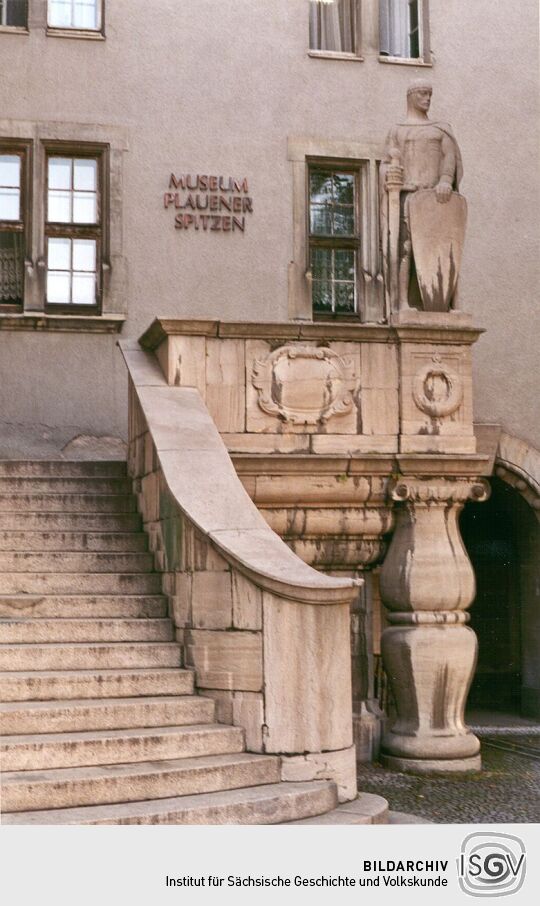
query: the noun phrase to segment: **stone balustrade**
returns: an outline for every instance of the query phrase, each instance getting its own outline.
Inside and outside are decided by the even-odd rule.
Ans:
[[[472,631],[449,616],[442,633],[440,614],[469,607],[475,584],[459,534],[457,515],[465,499],[489,471],[489,457],[477,453],[472,417],[471,347],[481,333],[462,312],[394,312],[388,325],[309,323],[258,323],[156,319],[138,342],[154,357],[153,372],[168,406],[168,421],[150,432],[154,445],[174,433],[179,449],[193,452],[189,439],[196,426],[197,472],[190,480],[190,465],[174,493],[182,508],[189,501],[188,518],[217,505],[206,496],[207,478],[201,484],[200,469],[213,473],[215,460],[203,452],[211,434],[220,480],[214,495],[223,495],[222,513],[250,513],[250,521],[233,537],[243,551],[245,537],[260,574],[255,577],[227,547],[234,535],[211,526],[199,544],[220,541],[221,572],[236,568],[259,589],[268,566],[286,556],[277,535],[308,565],[340,579],[366,578],[362,591],[349,595],[353,706],[353,730],[360,761],[378,755],[384,717],[375,701],[373,644],[382,630],[381,651],[399,715],[384,733],[383,750],[402,769],[423,769],[460,770],[477,768],[476,742],[467,737],[475,752],[465,752],[457,737],[466,735],[462,713],[474,659],[474,644],[466,663],[454,650],[453,641],[474,639]],[[201,688],[211,689],[227,720],[243,709],[264,708],[265,716],[255,744],[267,751],[303,751],[299,739],[310,739],[305,751],[321,751],[341,735],[314,733],[280,701],[279,710],[291,727],[273,750],[274,731],[268,722],[274,695],[271,684],[261,689],[226,687],[215,677],[247,640],[234,644],[234,602],[221,616],[214,597],[205,620],[218,620],[219,627],[177,621],[186,632],[186,650],[202,676],[201,663],[211,664]],[[278,613],[285,637],[290,641],[303,623],[291,623],[280,602],[295,598],[292,589],[282,593],[265,585],[262,610],[268,602],[267,628]],[[282,687],[299,685],[290,647],[273,646],[270,638],[264,643]],[[434,666],[428,678],[421,656],[406,675],[395,665],[429,635]],[[386,630],[375,610],[379,592],[372,572],[383,562],[395,524],[396,528],[383,571],[382,602],[388,609]],[[424,728],[437,719],[442,728],[429,765],[423,762]],[[142,481],[142,499],[160,499],[163,476],[145,472]],[[134,475],[141,476],[144,432],[130,431]],[[452,681],[452,697],[438,691],[438,665]],[[406,691],[417,683],[420,714],[410,713]],[[214,654],[218,634],[228,631],[230,648]],[[192,578],[188,593],[171,588],[172,599],[187,600],[196,593]],[[145,419],[147,390],[139,390],[131,409],[142,406]],[[327,649],[318,630],[312,640],[326,656]],[[298,573],[298,585],[311,582],[307,573]],[[401,738],[410,732],[413,742],[407,747]],[[202,607],[197,583],[195,609]],[[160,473],[169,449],[162,448]],[[263,531],[264,547],[253,545]],[[225,503],[234,487],[234,505]],[[240,629],[260,633],[260,626]],[[458,603],[450,593],[459,587]],[[269,594],[280,601],[270,606]]]
[[[184,644],[186,666],[194,667],[198,689],[215,699],[220,720],[244,727],[248,751],[282,754],[283,778],[290,780],[331,778],[336,781],[342,801],[356,796],[355,755],[352,740],[352,706],[349,645],[349,611],[362,580],[324,576],[300,560],[268,526],[241,483],[217,429],[196,388],[169,387],[154,357],[127,343],[121,345],[130,375],[129,431],[129,472],[133,479],[144,524],[164,580],[179,640]]]

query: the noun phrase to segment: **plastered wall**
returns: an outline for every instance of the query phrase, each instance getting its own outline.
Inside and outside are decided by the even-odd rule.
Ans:
[[[504,423],[505,428],[539,446],[540,395],[533,391],[538,363],[539,216],[538,137],[538,36],[536,0],[444,0],[430,0],[433,68],[379,63],[377,56],[376,0],[363,0],[363,62],[309,58],[307,0],[110,0],[106,4],[106,41],[93,41],[45,36],[45,2],[32,0],[29,36],[0,34],[0,127],[7,136],[9,119],[46,120],[120,126],[127,130],[129,148],[124,157],[124,251],[128,264],[127,317],[123,336],[139,336],[155,315],[267,320],[288,318],[287,272],[293,249],[292,166],[286,155],[290,136],[314,136],[322,140],[379,141],[404,111],[406,85],[417,75],[432,77],[435,89],[431,116],[451,121],[463,152],[465,176],[461,189],[469,201],[469,230],[462,276],[462,303],[487,330],[475,352],[475,418],[480,421]],[[124,434],[126,414],[125,378],[113,335],[0,332],[0,423],[27,427],[37,422],[61,429],[62,438],[71,433]],[[244,234],[175,231],[173,211],[162,208],[170,171],[247,177],[254,206]]]

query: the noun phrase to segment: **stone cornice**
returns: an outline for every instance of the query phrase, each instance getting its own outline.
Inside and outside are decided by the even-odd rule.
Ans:
[[[318,340],[360,342],[393,343],[407,342],[472,345],[483,331],[468,324],[458,317],[454,323],[451,316],[446,315],[438,321],[393,325],[323,322],[310,323],[304,322],[225,322],[217,320],[176,319],[157,317],[139,340],[140,345],[151,352],[170,336],[198,336],[226,338],[277,340]]]

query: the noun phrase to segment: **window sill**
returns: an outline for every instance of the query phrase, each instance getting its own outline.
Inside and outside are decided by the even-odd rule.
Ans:
[[[426,67],[433,68],[433,62],[427,62],[423,59],[419,58],[404,58],[379,55],[378,59],[380,63],[402,65],[420,67]]]
[[[340,52],[309,50],[308,55],[309,57],[317,59],[327,59],[362,62],[365,60],[362,56],[352,53]]]
[[[82,333],[86,332],[111,334],[120,332],[126,319],[126,315],[114,314],[103,315],[97,316],[48,314],[35,312],[31,313],[4,313],[0,311],[0,330],[17,330],[67,332],[75,332]]]
[[[56,37],[78,39],[98,41],[105,41],[105,35],[100,31],[77,29],[70,29],[54,28],[49,26],[46,30],[46,35],[52,37]]]
[[[0,25],[0,34],[8,34],[25,35],[29,35],[29,31],[28,28],[21,26],[6,26]]]

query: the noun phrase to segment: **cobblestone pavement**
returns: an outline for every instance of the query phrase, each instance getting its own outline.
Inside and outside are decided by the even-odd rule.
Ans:
[[[389,771],[376,764],[362,764],[358,779],[359,790],[381,795],[388,800],[390,809],[423,817],[435,823],[540,823],[540,735],[506,735],[499,733],[481,738],[483,771],[470,775],[443,778],[431,776],[418,777]]]

